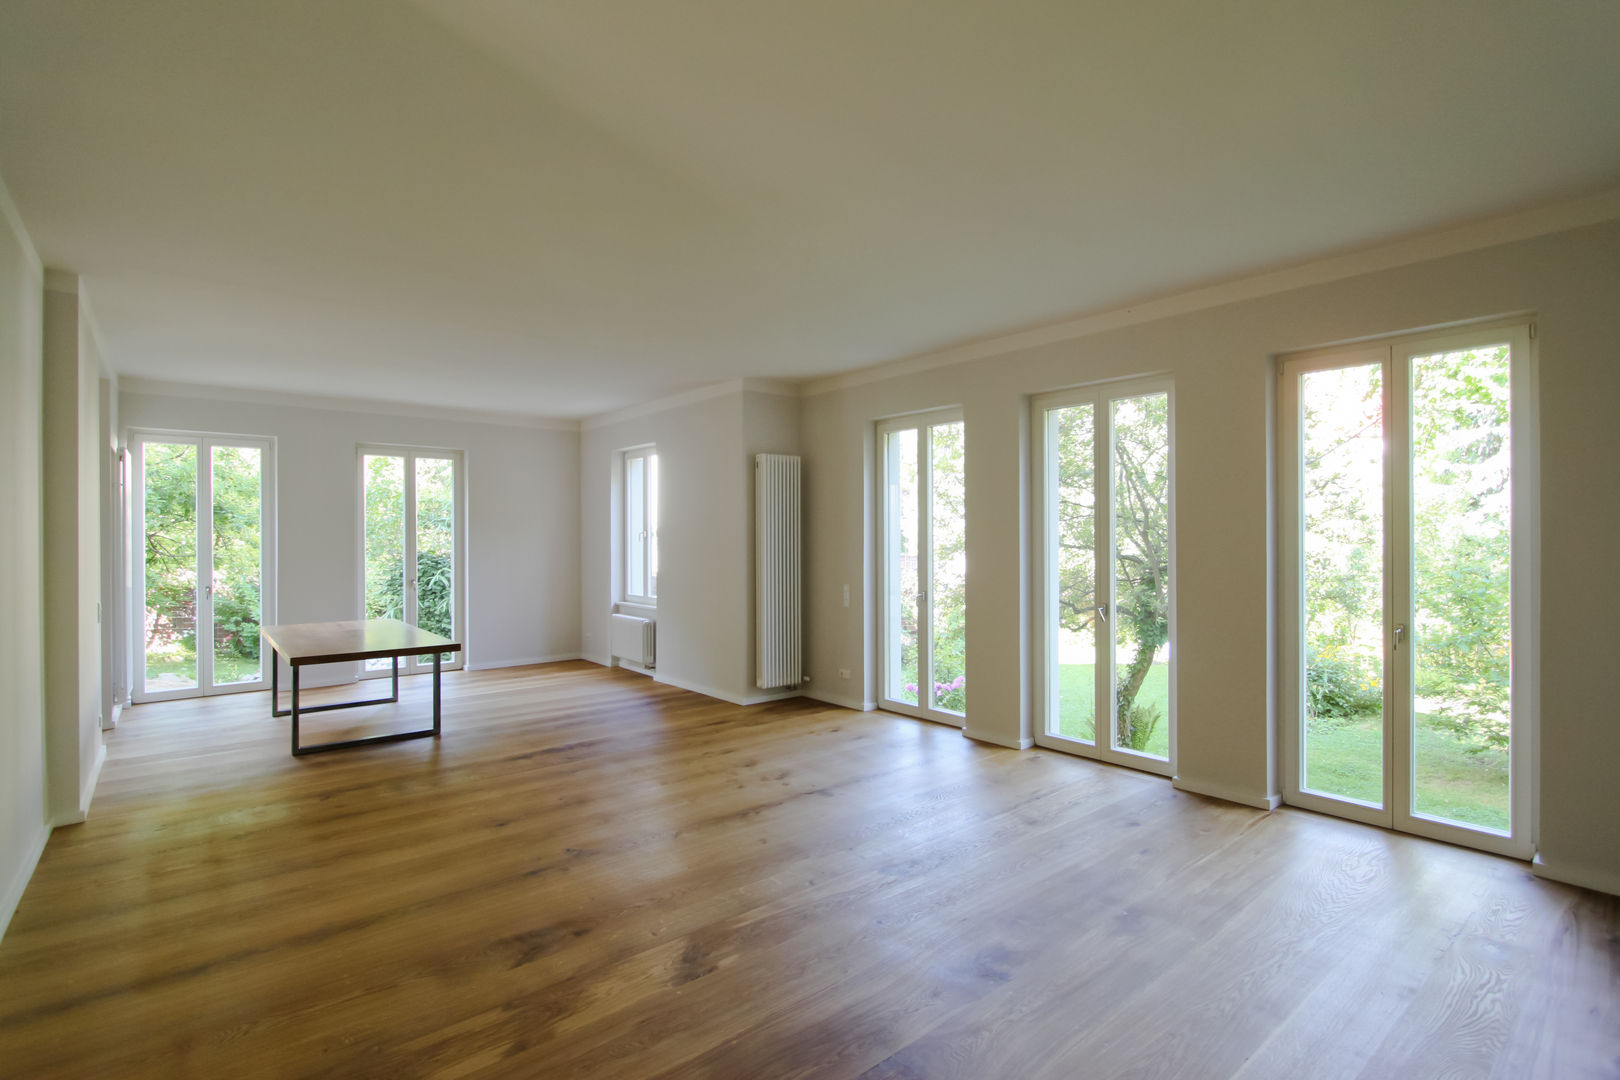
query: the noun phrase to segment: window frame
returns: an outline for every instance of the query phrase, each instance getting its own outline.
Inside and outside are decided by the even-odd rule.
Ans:
[[[132,565],[126,576],[129,686],[131,704],[265,690],[270,684],[269,650],[261,647],[260,681],[212,685],[213,663],[211,652],[205,663],[201,643],[197,650],[197,685],[194,689],[146,690],[145,649],[146,566],[144,446],[149,443],[184,444],[197,446],[198,460],[196,491],[198,589],[195,602],[199,643],[204,614],[212,631],[212,605],[203,605],[202,582],[212,578],[212,535],[212,468],[201,468],[205,456],[211,463],[213,447],[230,446],[260,450],[260,626],[275,625],[277,602],[277,438],[272,436],[192,431],[178,429],[131,427],[125,431],[125,451],[130,459],[124,490],[128,509],[128,550]],[[210,677],[206,686],[202,674],[206,667]],[[211,513],[202,513],[206,504]]]
[[[659,483],[654,482],[659,472],[659,454],[656,444],[647,444],[621,450],[618,463],[620,483],[618,541],[619,550],[619,603],[651,608],[657,607],[657,583],[651,554],[656,548],[660,521],[657,504]],[[639,594],[631,591],[630,586],[632,561],[636,547],[630,534],[632,495],[629,479],[631,461],[642,460],[641,507],[640,566],[645,592]]]
[[[1396,335],[1277,356],[1278,597],[1278,740],[1283,801],[1287,804],[1516,858],[1529,858],[1536,848],[1538,764],[1540,513],[1539,370],[1534,318],[1520,317]],[[1391,648],[1395,625],[1411,626],[1415,543],[1412,536],[1410,365],[1413,358],[1504,342],[1510,347],[1509,381],[1512,467],[1510,611],[1512,747],[1509,768],[1510,829],[1507,834],[1414,813],[1416,761],[1408,731],[1413,727],[1411,650]],[[1378,361],[1385,371],[1385,695],[1384,786],[1382,807],[1302,788],[1305,744],[1303,737],[1305,629],[1301,615],[1304,592],[1304,542],[1301,379],[1306,373]]]
[[[403,458],[402,514],[408,526],[416,521],[416,462],[417,458],[446,459],[452,461],[454,526],[451,531],[453,547],[452,637],[464,646],[441,661],[440,671],[460,670],[466,666],[470,648],[466,618],[468,607],[467,559],[468,533],[465,454],[461,449],[378,443],[358,443],[355,457],[358,511],[357,526],[357,609],[361,620],[366,618],[366,487],[365,460],[367,456],[387,456]],[[433,656],[401,657],[400,676],[422,674],[433,670]],[[406,527],[402,550],[407,581],[416,562],[416,538],[414,530]],[[368,670],[365,661],[355,665],[360,679],[391,677],[391,668]]]
[[[961,728],[968,724],[971,690],[961,713],[933,707],[933,615],[931,558],[923,558],[923,553],[932,551],[932,519],[927,510],[932,501],[932,469],[920,467],[931,460],[931,427],[957,422],[964,425],[964,446],[966,438],[964,410],[960,407],[947,407],[878,420],[874,426],[875,503],[874,522],[877,586],[874,592],[877,657],[875,699],[883,710]],[[927,595],[927,619],[919,610],[917,622],[918,674],[918,701],[915,705],[892,698],[887,694],[887,674],[890,669],[890,634],[887,598],[890,576],[888,545],[888,459],[884,447],[889,433],[916,429],[919,467],[918,588]],[[966,480],[966,460],[964,456],[964,485]]]
[[[1151,375],[1084,384],[1030,397],[1030,466],[1032,634],[1036,713],[1033,734],[1036,745],[1170,777],[1177,776],[1179,709],[1178,591],[1179,587],[1177,463],[1177,407],[1174,380],[1168,375]],[[1167,509],[1169,576],[1167,608],[1168,635],[1167,752],[1165,759],[1114,745],[1114,723],[1110,710],[1107,738],[1098,738],[1103,713],[1098,709],[1093,743],[1051,731],[1057,714],[1058,674],[1053,633],[1057,600],[1055,573],[1052,484],[1056,480],[1049,466],[1049,412],[1086,403],[1093,406],[1094,480],[1099,522],[1095,530],[1094,580],[1107,568],[1107,600],[1111,612],[1116,609],[1113,561],[1113,402],[1160,393],[1166,394],[1167,454],[1169,505]],[[1099,682],[1096,699],[1104,699]]]

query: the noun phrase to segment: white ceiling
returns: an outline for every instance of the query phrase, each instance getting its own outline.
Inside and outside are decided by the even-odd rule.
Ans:
[[[0,8],[0,166],[47,265],[84,274],[114,367],[125,375],[574,417],[735,376],[818,376],[1596,187],[1620,179],[1620,5],[1609,0],[1384,0],[1090,3],[1076,0],[415,0],[7,0]]]

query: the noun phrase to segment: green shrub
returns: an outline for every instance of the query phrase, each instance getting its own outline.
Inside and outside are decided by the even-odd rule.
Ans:
[[[1117,741],[1119,746],[1136,751],[1145,751],[1158,725],[1163,719],[1163,713],[1157,705],[1139,704],[1130,707],[1127,713],[1121,715],[1118,722]]]
[[[1382,707],[1382,687],[1378,676],[1370,671],[1361,659],[1340,646],[1329,644],[1311,647],[1308,651],[1305,682],[1307,717],[1313,721],[1344,721],[1379,712]]]

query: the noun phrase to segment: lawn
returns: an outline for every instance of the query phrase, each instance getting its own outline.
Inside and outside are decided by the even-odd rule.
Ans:
[[[146,690],[171,690],[195,687],[197,678],[197,658],[193,652],[174,649],[162,653],[150,652],[146,654]],[[216,655],[214,663],[214,679],[217,686],[237,682],[259,681],[260,676],[260,660]]]
[[[1427,714],[1419,714],[1417,731],[1417,811],[1424,815],[1449,819],[1476,826],[1506,830],[1508,826],[1508,755],[1499,749],[1472,753],[1468,744],[1433,726]],[[1305,785],[1314,790],[1376,803],[1382,800],[1382,730],[1376,716],[1312,725],[1307,737],[1309,772]],[[1095,677],[1093,665],[1060,665],[1059,733],[1092,741]],[[1168,718],[1168,666],[1160,664],[1152,668],[1138,696],[1138,704],[1156,706]],[[1161,757],[1168,756],[1168,720],[1158,726],[1145,751]]]
[[[1060,665],[1059,712],[1061,734],[1090,741],[1094,738],[1095,690],[1094,664]],[[1136,699],[1139,705],[1156,707],[1163,717],[1143,751],[1158,757],[1168,757],[1168,673],[1166,664],[1155,664],[1150,670]]]
[[[1509,823],[1509,773],[1507,752],[1493,749],[1471,754],[1469,745],[1434,727],[1427,714],[1419,713],[1416,735],[1417,781],[1417,813],[1478,826],[1505,830]],[[1349,721],[1313,722],[1306,735],[1308,772],[1304,783],[1312,790],[1376,803],[1382,801],[1382,728],[1378,717],[1365,717]]]

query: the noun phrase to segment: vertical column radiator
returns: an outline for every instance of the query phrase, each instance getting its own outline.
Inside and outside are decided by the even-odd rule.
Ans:
[[[801,461],[797,455],[757,454],[755,461],[756,684],[761,689],[796,687],[802,682],[801,591]]]

